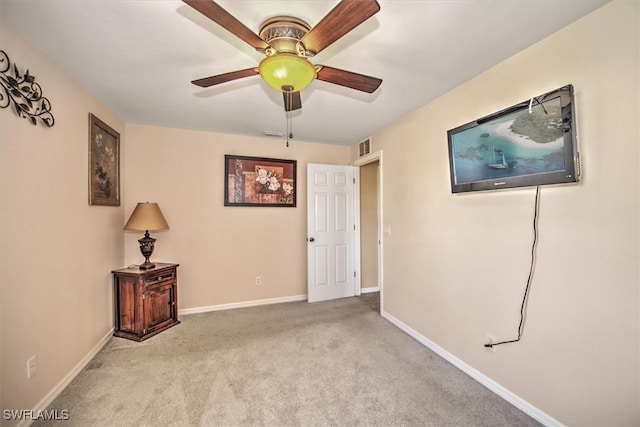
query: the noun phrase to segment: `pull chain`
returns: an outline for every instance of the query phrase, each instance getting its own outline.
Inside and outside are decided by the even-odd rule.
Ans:
[[[289,110],[285,111],[286,117],[286,133],[287,131],[286,147],[289,147],[289,139],[293,139],[292,128],[292,122],[291,111],[293,99],[292,91],[288,91],[287,93],[286,91],[287,101],[288,99],[287,105],[289,106]]]
[[[292,127],[292,123],[291,112],[288,112],[287,123],[287,133],[288,131],[287,137],[287,141],[286,146],[289,147],[289,140],[292,139],[293,139]]]
[[[290,111],[287,111],[286,114],[286,128],[287,136],[286,143],[286,147],[289,147],[289,141],[291,137],[292,139],[291,126],[291,118]]]

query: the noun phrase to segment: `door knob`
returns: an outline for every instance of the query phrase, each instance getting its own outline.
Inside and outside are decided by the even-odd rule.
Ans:
[[[308,242],[314,242],[315,241],[314,237],[310,237],[308,240],[310,241]]]

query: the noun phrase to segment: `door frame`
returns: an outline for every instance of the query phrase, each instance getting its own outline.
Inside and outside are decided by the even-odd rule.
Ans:
[[[380,292],[380,312],[383,313],[383,281],[383,255],[384,251],[383,216],[383,172],[383,152],[381,150],[369,154],[358,159],[352,162],[351,165],[357,167],[357,184],[355,188],[354,202],[356,233],[354,248],[355,248],[354,260],[356,273],[355,288],[355,296],[361,295],[361,243],[360,204],[360,167],[379,161],[378,186],[378,237],[379,241],[378,248],[378,263],[377,267],[378,273],[378,285]]]

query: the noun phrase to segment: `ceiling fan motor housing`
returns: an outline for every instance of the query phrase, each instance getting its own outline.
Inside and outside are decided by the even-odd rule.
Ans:
[[[308,33],[311,27],[304,20],[289,16],[276,16],[266,20],[260,25],[259,36],[273,48],[272,54],[279,53],[290,53],[297,54],[301,56],[307,56],[307,53],[300,41],[304,35]]]

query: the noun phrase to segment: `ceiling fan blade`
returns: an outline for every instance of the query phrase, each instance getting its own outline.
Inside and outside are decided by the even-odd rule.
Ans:
[[[263,51],[270,46],[255,33],[236,18],[212,0],[182,0],[187,4],[230,32],[234,35],[259,51]]]
[[[284,107],[286,112],[300,109],[302,108],[301,100],[301,96],[299,91],[295,92],[283,92],[284,103]]]
[[[208,87],[227,82],[242,78],[253,76],[258,74],[258,70],[255,68],[250,68],[222,74],[203,78],[191,81],[191,83],[201,87]]]
[[[314,27],[301,39],[301,41],[306,50],[316,54],[324,49],[372,16],[380,10],[380,6],[376,0],[343,0],[333,9]]]
[[[382,79],[356,73],[322,65],[321,68],[317,73],[317,79],[347,87],[353,89],[369,93],[373,93],[382,83]]]

